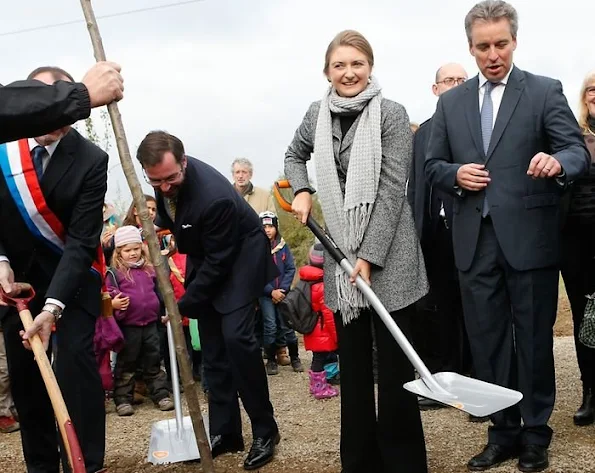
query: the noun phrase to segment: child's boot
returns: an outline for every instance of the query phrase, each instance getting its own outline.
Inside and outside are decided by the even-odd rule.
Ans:
[[[309,371],[310,381],[310,391],[317,400],[330,398],[335,397],[339,394],[338,390],[327,383],[326,379],[326,375],[324,371],[320,372],[315,372]]]
[[[271,376],[272,375],[276,375],[279,373],[278,366],[276,359],[276,345],[266,346],[265,348],[268,358],[265,366],[267,375]]]
[[[295,373],[296,372],[303,372],[304,370],[301,361],[299,357],[298,344],[294,343],[295,344],[288,344],[288,348],[290,359],[291,365]]]

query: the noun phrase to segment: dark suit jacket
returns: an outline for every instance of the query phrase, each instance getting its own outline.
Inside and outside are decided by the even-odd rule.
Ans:
[[[577,123],[566,101],[559,81],[531,74],[514,67],[509,77],[495,123],[487,155],[483,152],[478,93],[479,81],[477,76],[461,85],[441,95],[433,118],[425,168],[430,183],[454,195],[453,240],[457,267],[465,272],[472,264],[478,239],[485,191],[490,205],[490,213],[499,243],[509,264],[517,270],[526,270],[556,265],[558,260],[560,217],[560,200],[563,189],[555,179],[533,179],[526,174],[531,159],[539,152],[552,153],[561,164],[568,182],[574,180],[587,170],[590,160]],[[459,167],[468,163],[484,163],[490,173],[491,181],[484,192],[456,191],[456,174]]]
[[[229,313],[254,301],[262,292],[266,284],[277,276],[278,272],[272,258],[270,244],[257,215],[223,175],[210,166],[189,156],[184,182],[178,194],[175,223],[171,221],[165,209],[163,196],[157,194],[158,225],[170,229],[174,235],[179,252],[187,255],[191,269],[187,268],[186,293],[179,302],[180,311],[184,316],[198,317],[206,304],[210,304],[221,314]]]
[[[437,219],[439,215],[432,215],[431,201],[433,196],[437,196],[442,202],[444,207],[445,215],[449,228],[452,226],[452,195],[430,185],[426,176],[424,167],[427,147],[430,135],[432,118],[422,123],[414,135],[414,141],[413,158],[407,190],[407,194],[408,200],[412,208],[417,233],[420,240],[424,241],[426,236],[430,235],[433,228],[433,223],[432,219]]]
[[[35,80],[15,82],[6,86],[0,86],[0,143],[9,142],[20,138],[39,136],[88,117],[90,113],[90,98],[86,88],[83,84],[58,81],[52,87]]]
[[[32,283],[40,299],[53,298],[62,301],[68,308],[73,305],[82,307],[92,315],[99,316],[101,282],[99,277],[89,270],[96,256],[102,225],[102,215],[104,198],[107,188],[107,154],[73,129],[61,140],[51,158],[41,181],[41,187],[48,205],[63,225],[67,234],[64,253],[59,255],[33,236],[21,217],[13,200],[8,191],[4,176],[0,173],[0,255],[7,256],[15,273],[15,280]],[[0,318],[4,315],[5,310],[0,309]]]

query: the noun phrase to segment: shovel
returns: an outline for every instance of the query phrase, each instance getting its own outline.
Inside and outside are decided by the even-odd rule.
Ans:
[[[175,419],[169,419],[155,422],[152,427],[151,436],[147,461],[156,464],[165,464],[196,460],[200,459],[200,456],[190,416],[182,417],[181,397],[177,361],[172,329],[169,320],[166,325],[167,331],[172,388],[175,408]],[[208,439],[208,420],[203,416],[206,432]]]
[[[73,473],[86,473],[83,456],[76,433],[68,412],[61,392],[40,337],[37,333],[29,341],[49,396],[51,401],[66,452],[67,457]],[[33,323],[32,315],[28,308],[28,304],[35,296],[35,292],[31,285],[24,283],[15,283],[17,296],[8,296],[0,287],[0,298],[3,302],[16,307],[25,330],[29,329]]]
[[[420,376],[417,380],[405,383],[404,388],[413,393],[418,395],[458,409],[478,417],[487,416],[516,404],[522,399],[522,394],[517,391],[471,378],[452,372],[442,372],[432,375],[410,343],[371,288],[359,275],[356,280],[356,286],[363,294],[386,326]],[[309,215],[306,225],[318,239],[333,258],[347,274],[351,274],[353,267],[328,233]],[[291,204],[281,195],[281,189],[291,188],[287,179],[274,183],[274,194],[281,207],[288,212],[292,211]]]

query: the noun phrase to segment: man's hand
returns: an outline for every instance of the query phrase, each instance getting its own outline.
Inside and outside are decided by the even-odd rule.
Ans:
[[[4,291],[7,295],[11,295],[14,290],[14,274],[9,262],[7,261],[2,261],[0,264],[0,285]],[[8,305],[0,300],[0,306],[6,306]]]
[[[489,177],[489,172],[485,169],[485,165],[472,163],[461,166],[457,171],[456,180],[459,187],[469,191],[478,191],[482,190],[487,186],[491,179]]]
[[[274,289],[271,294],[271,297],[274,303],[276,304],[282,301],[285,297],[285,293],[286,292],[281,289]]]
[[[367,261],[358,257],[354,269],[349,278],[351,283],[355,286],[357,276],[360,275],[365,282],[369,285],[371,285],[370,274],[371,276],[371,264]]]
[[[37,334],[39,335],[43,344],[45,350],[47,351],[52,327],[55,322],[55,318],[54,315],[48,312],[43,311],[33,320],[33,324],[28,331],[20,331],[19,334],[23,340],[23,344],[26,349],[30,350],[32,349],[30,343],[31,338]]]
[[[560,163],[552,156],[542,152],[540,152],[533,157],[526,173],[534,179],[541,178],[550,178],[558,176],[562,173],[562,168]]]
[[[118,310],[124,311],[128,309],[130,299],[122,294],[123,293],[118,293],[112,300],[112,308]]]
[[[121,66],[116,63],[107,61],[96,63],[85,75],[81,82],[87,87],[92,108],[103,106],[122,99],[124,89],[122,76],[120,74]]]

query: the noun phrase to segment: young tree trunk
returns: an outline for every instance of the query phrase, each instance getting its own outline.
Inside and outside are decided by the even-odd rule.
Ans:
[[[199,397],[192,374],[180,316],[170,280],[160,251],[157,237],[152,220],[149,215],[143,191],[134,169],[120,113],[116,102],[107,106],[111,120],[121,164],[133,197],[134,204],[138,212],[147,241],[152,262],[154,263],[159,288],[163,297],[173,331],[177,358],[184,387],[184,392],[187,402],[201,459],[201,465],[204,472],[209,473],[214,473],[214,466],[210,448],[201,413]],[[90,0],[80,0],[90,35],[96,61],[105,61],[106,57],[93,9]]]

